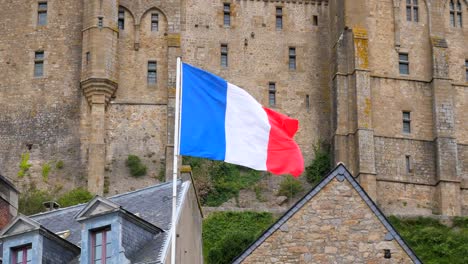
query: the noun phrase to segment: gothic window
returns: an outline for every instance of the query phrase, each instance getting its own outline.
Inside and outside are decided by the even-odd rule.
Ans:
[[[110,234],[111,230],[110,227],[98,230],[91,233],[91,264],[102,264],[111,263],[111,243]]]
[[[224,67],[228,67],[228,45],[226,44],[222,44],[221,47],[221,66]]]
[[[38,15],[37,24],[38,26],[42,26],[47,24],[47,2],[39,2],[38,5]]]
[[[118,27],[120,30],[124,30],[125,26],[125,11],[124,9],[120,7],[118,13]]]
[[[224,3],[223,7],[224,17],[223,22],[225,27],[226,26],[230,26],[231,22],[231,17],[230,4],[228,3]]]
[[[402,115],[403,117],[403,132],[408,134],[411,133],[411,113],[408,111],[403,111]]]
[[[282,7],[276,7],[276,29],[282,29],[283,27],[283,11]]]
[[[32,263],[32,247],[31,245],[28,245],[24,246],[12,249],[12,264],[25,264]]]
[[[289,50],[289,69],[291,70],[295,70],[296,68],[296,48],[294,47],[290,47]]]
[[[463,24],[462,17],[462,6],[460,1],[459,0],[453,1],[455,0],[451,0],[450,3],[450,25],[453,27],[459,27],[461,28]]]
[[[150,85],[155,85],[157,82],[157,62],[155,61],[148,61],[147,78],[147,83]]]
[[[409,57],[408,53],[399,53],[399,70],[400,74],[407,75],[409,75]]]
[[[37,51],[36,53],[35,51],[34,66],[34,77],[42,77],[44,74],[44,51]]]
[[[270,107],[274,107],[276,104],[276,86],[274,82],[270,82],[269,85],[269,105]]]
[[[419,22],[419,12],[418,0],[406,0],[406,13],[407,21]]]
[[[157,13],[152,13],[151,16],[151,31],[153,31],[154,32],[159,30],[159,14]]]

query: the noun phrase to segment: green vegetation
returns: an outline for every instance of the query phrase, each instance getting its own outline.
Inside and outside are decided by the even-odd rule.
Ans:
[[[21,178],[25,176],[29,169],[29,168],[33,165],[29,163],[30,154],[28,152],[21,154],[21,160],[19,166],[20,171],[19,169],[17,176]]]
[[[207,217],[203,223],[203,252],[206,263],[211,264],[220,264],[229,263],[262,234],[262,232],[274,222],[273,216],[269,213],[245,212],[217,212]]]
[[[47,182],[48,180],[49,172],[50,174],[51,167],[49,163],[45,163],[44,165],[43,163],[42,170],[42,177],[44,182]]]
[[[306,178],[309,183],[314,186],[319,183],[324,176],[330,171],[331,167],[331,160],[328,146],[322,147],[319,145],[325,145],[320,143],[314,146],[314,151],[315,157],[309,166],[307,166],[305,170],[306,172]]]
[[[468,217],[458,217],[454,219],[452,229],[431,218],[425,218],[421,217],[413,219],[401,219],[390,215],[389,219],[394,226],[423,262],[427,264],[458,264],[468,263]]]
[[[135,177],[139,177],[147,174],[147,167],[142,163],[140,158],[138,156],[134,155],[129,155],[126,162],[127,167],[130,169],[130,174]]]
[[[289,175],[284,178],[280,185],[279,191],[278,192],[278,196],[285,196],[289,198],[287,199],[291,199],[304,190],[304,189],[301,182],[293,177]]]
[[[33,184],[31,184],[20,195],[19,200],[19,212],[25,215],[30,215],[38,213],[45,211],[45,207],[43,205],[44,202],[56,200],[62,207],[65,207],[87,202],[93,197],[89,192],[84,189],[80,188],[74,189],[61,195],[57,195],[61,188],[56,188],[49,191],[40,190]]]
[[[103,192],[104,194],[108,194],[109,193],[110,181],[108,176],[106,176],[104,177]]]
[[[218,161],[212,161],[198,158],[184,157],[184,164],[192,167],[193,174],[195,178],[195,183],[199,197],[203,205],[210,206],[218,206],[232,198],[237,198],[240,190],[248,188],[252,186],[262,178],[260,172],[240,166]]]
[[[159,173],[157,177],[157,179],[161,182],[165,182],[166,180],[166,169],[165,162],[161,167],[159,171]]]
[[[78,204],[85,203],[89,201],[94,197],[90,192],[83,188],[79,187],[79,188],[74,189],[60,196],[57,201],[60,205],[62,207],[67,207],[72,206]]]
[[[56,162],[55,167],[55,168],[59,170],[62,169],[63,169],[64,166],[64,162],[61,160],[60,160]]]

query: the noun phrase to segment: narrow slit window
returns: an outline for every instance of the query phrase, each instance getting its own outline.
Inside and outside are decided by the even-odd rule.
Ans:
[[[152,13],[151,16],[151,31],[155,32],[159,30],[159,14],[157,13]]]
[[[400,74],[407,75],[409,75],[409,57],[408,53],[399,53],[399,70]]]
[[[30,245],[25,245],[27,246],[23,246],[16,248],[12,249],[11,254],[12,252],[12,257],[11,259],[13,264],[28,264],[32,263],[32,246]]]
[[[411,133],[411,113],[408,111],[403,111],[402,116],[403,114],[403,133],[407,133],[407,134]]]
[[[412,161],[411,157],[410,155],[406,155],[405,158],[406,171],[407,173],[411,173],[413,172]]]
[[[124,30],[125,26],[125,11],[124,9],[120,7],[118,13],[118,27],[120,30]]]
[[[305,100],[306,110],[309,111],[310,109],[310,97],[307,93]]]
[[[34,66],[34,77],[43,77],[44,73],[44,51],[37,51],[36,53],[35,51]]]
[[[157,82],[157,62],[155,61],[150,61],[148,62],[147,77],[147,83],[150,85],[155,85]]]
[[[468,82],[468,60],[466,60],[465,63],[465,81]]]
[[[48,6],[47,2],[39,2],[38,5],[38,14],[37,25],[39,26],[43,26],[47,24],[47,10]]]
[[[418,0],[407,0],[406,3],[406,13],[407,21],[419,22],[419,9]]]
[[[98,27],[101,29],[103,26],[103,17],[98,17]]]
[[[226,44],[222,44],[221,47],[221,66],[224,67],[228,67],[228,45]]]
[[[86,52],[86,64],[88,65],[90,63],[91,57],[90,52]]]
[[[283,27],[283,11],[282,7],[277,7],[276,10],[276,29],[282,29]]]
[[[270,82],[269,85],[269,105],[270,107],[274,107],[276,104],[276,84],[274,82]]]
[[[230,26],[231,24],[231,15],[230,4],[228,3],[224,3],[223,8],[224,16],[223,20],[224,26]]]
[[[289,50],[289,69],[291,70],[295,70],[296,68],[296,48],[294,47],[290,47]]]

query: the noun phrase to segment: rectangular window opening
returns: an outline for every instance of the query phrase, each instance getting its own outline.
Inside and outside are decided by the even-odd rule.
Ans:
[[[313,26],[318,26],[318,16],[314,15],[313,18]]]
[[[43,77],[44,73],[44,51],[37,51],[35,52],[34,65],[34,77]]]
[[[294,47],[290,47],[289,50],[289,69],[291,70],[295,70],[296,68],[296,48]]]
[[[228,45],[226,44],[222,44],[221,47],[221,66],[224,67],[228,67]]]
[[[98,27],[101,28],[103,27],[103,17],[98,17]]]
[[[148,85],[155,85],[157,82],[157,62],[155,61],[148,61],[147,77],[147,81]]]
[[[90,52],[86,52],[86,64],[88,65],[89,64],[91,59]]]
[[[20,247],[12,248],[11,252],[12,254],[12,263],[15,264],[25,264],[32,263],[32,246],[30,243],[29,245],[21,246]]]
[[[411,113],[407,111],[403,111],[403,132],[408,134],[411,133]]]
[[[125,10],[123,8],[119,8],[118,15],[118,27],[120,30],[124,30],[125,26]]]
[[[270,107],[274,107],[276,104],[276,84],[274,82],[270,82],[269,85],[269,105]]]
[[[39,2],[38,5],[38,16],[37,25],[39,26],[43,26],[47,24],[47,2]]]
[[[409,75],[409,57],[408,53],[399,53],[399,70],[400,74]]]
[[[152,13],[151,16],[151,31],[155,32],[159,30],[159,14],[157,13]]]
[[[405,157],[406,171],[408,173],[412,173],[413,171],[413,169],[411,157],[410,155],[406,155]]]
[[[91,264],[104,264],[109,263],[112,256],[111,240],[110,235],[111,230],[110,227],[105,228],[97,230],[91,232]]]
[[[466,77],[465,75],[465,81],[468,82],[468,60],[466,60],[465,63],[465,73]]]
[[[419,13],[418,0],[412,0],[414,1],[408,0],[406,2],[406,15],[407,21],[419,22]]]
[[[307,93],[305,101],[307,111],[311,110],[310,109],[310,97]]]
[[[282,7],[277,7],[276,10],[276,29],[282,29],[283,27],[283,11]]]
[[[224,17],[223,22],[225,27],[226,26],[230,26],[231,24],[231,17],[230,4],[228,3],[224,3],[223,7]]]

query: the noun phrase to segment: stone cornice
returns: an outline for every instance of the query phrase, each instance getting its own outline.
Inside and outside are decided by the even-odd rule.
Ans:
[[[112,95],[114,94],[117,89],[118,85],[117,83],[111,80],[102,78],[91,78],[82,81],[81,86],[89,104],[96,103],[103,103],[108,104]],[[104,100],[100,102],[92,98],[103,98]]]

